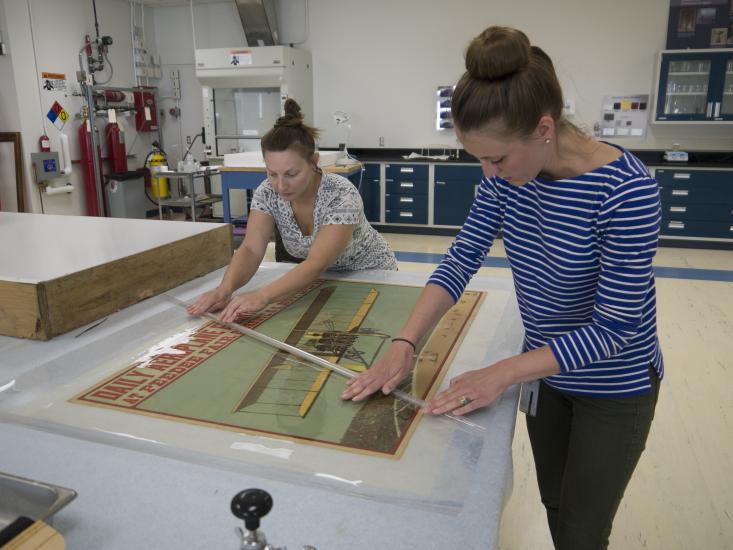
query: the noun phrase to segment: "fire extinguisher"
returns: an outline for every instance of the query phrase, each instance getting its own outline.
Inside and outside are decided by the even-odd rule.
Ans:
[[[85,194],[87,215],[92,216],[106,215],[99,212],[98,204],[96,183],[94,175],[94,161],[92,155],[91,125],[88,119],[83,119],[78,130],[81,153],[81,161],[85,190]],[[101,154],[101,147],[97,144],[97,155],[100,181],[103,181]],[[103,202],[106,211],[106,199],[103,194]]]
[[[107,147],[110,171],[112,173],[127,172],[128,168],[125,144],[124,133],[120,127],[116,122],[106,124],[105,133],[107,140]]]
[[[167,178],[158,176],[157,172],[160,167],[167,165],[167,158],[164,152],[158,146],[154,146],[150,153],[146,156],[145,165],[150,167],[148,172],[150,180],[149,185],[153,199],[164,199],[168,197],[170,193]]]
[[[40,152],[50,152],[51,150],[50,139],[46,134],[43,134],[39,139],[39,148]]]

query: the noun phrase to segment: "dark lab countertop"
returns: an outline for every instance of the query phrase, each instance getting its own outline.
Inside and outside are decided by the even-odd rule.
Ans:
[[[733,151],[688,151],[689,162],[668,162],[663,159],[664,150],[634,150],[630,151],[650,167],[683,168],[733,168]],[[423,158],[413,159],[406,159],[402,157],[413,152],[420,153],[421,149],[353,148],[348,151],[362,162],[395,162],[452,164],[469,163],[477,163],[476,159],[461,149],[457,158],[452,156],[449,160],[439,160]],[[439,155],[444,153],[442,149],[436,148],[430,150],[430,155]],[[446,149],[445,154],[456,155],[456,149]]]

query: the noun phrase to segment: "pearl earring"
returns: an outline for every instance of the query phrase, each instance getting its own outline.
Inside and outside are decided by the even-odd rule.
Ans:
[[[551,142],[550,138],[546,138],[545,140],[545,144],[549,144]]]

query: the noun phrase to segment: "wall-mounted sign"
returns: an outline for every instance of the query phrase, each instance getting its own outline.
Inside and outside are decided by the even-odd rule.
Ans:
[[[62,130],[69,117],[68,113],[56,100],[47,114],[47,118],[60,130]]]
[[[606,138],[615,137],[642,137],[646,134],[648,123],[648,115],[649,95],[630,95],[628,96],[604,96],[601,114],[600,135]]]
[[[245,65],[252,65],[252,55],[251,50],[231,50],[230,53],[230,65],[234,66]]]
[[[66,75],[62,73],[58,73],[42,72],[41,76],[43,84],[43,89],[47,91],[66,91]]]

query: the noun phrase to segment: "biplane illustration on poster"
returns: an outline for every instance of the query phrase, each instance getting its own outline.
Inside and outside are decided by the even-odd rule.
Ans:
[[[339,398],[346,382],[342,376],[257,342],[223,325],[209,321],[174,337],[177,342],[162,352],[137,361],[71,399],[72,403],[105,407],[219,428],[280,437],[357,452],[399,458],[419,417],[418,410],[390,396],[376,396],[362,403],[344,402]],[[296,296],[238,321],[244,325],[357,372],[362,372],[374,363],[387,348],[391,337],[400,329],[421,291],[420,287],[320,279]],[[433,393],[440,382],[483,297],[484,292],[468,291],[443,318],[421,349],[413,377],[403,389],[422,399]]]

